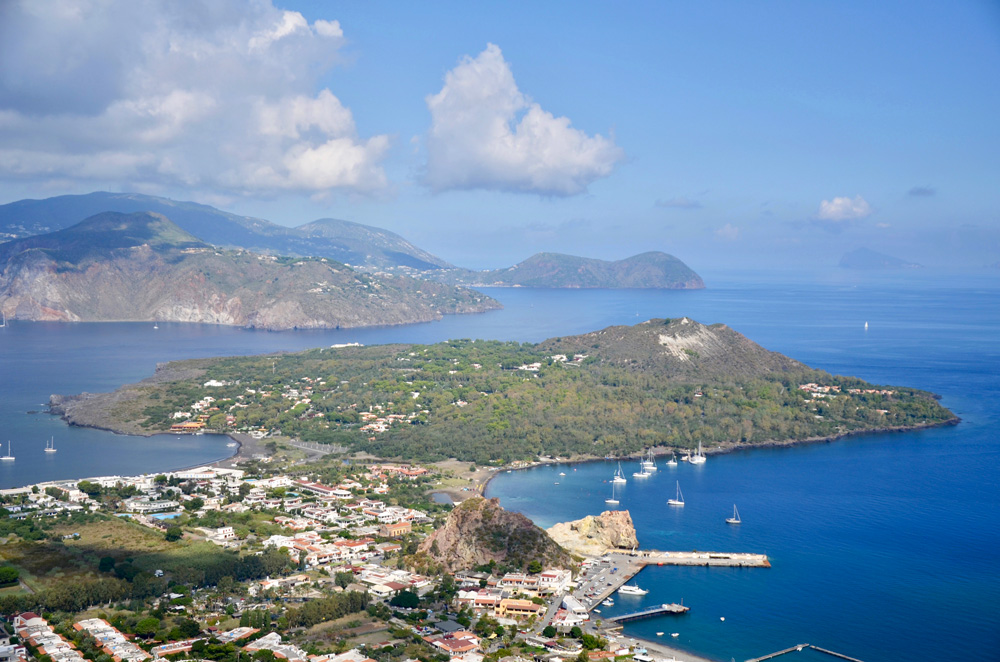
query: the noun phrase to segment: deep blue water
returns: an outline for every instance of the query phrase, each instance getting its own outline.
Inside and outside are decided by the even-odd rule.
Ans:
[[[162,324],[44,324],[12,323],[0,332],[0,443],[11,438],[16,462],[0,465],[0,488],[59,478],[156,471],[192,465],[229,455],[225,440],[210,436],[134,438],[68,427],[52,416],[25,412],[41,409],[49,394],[104,391],[151,374],[157,362],[192,357],[289,351],[344,342],[429,342],[462,337],[533,341],[658,317],[688,316],[706,323],[724,322],[768,348],[832,372],[856,375],[877,383],[914,385],[943,395],[944,404],[964,418],[959,426],[915,433],[862,437],[826,444],[742,452],[661,473],[643,486],[630,479],[621,501],[631,511],[643,546],[667,549],[711,549],[767,552],[775,565],[769,570],[654,568],[638,576],[639,583],[652,591],[645,599],[620,599],[611,611],[682,598],[693,610],[679,619],[641,622],[626,628],[631,633],[681,632],[669,642],[724,660],[743,659],[807,641],[873,662],[906,659],[1000,659],[1000,405],[1000,273],[857,274],[832,271],[823,273],[705,274],[710,289],[690,292],[493,290],[506,310],[405,327],[272,333],[203,325]],[[603,511],[608,467],[591,464],[568,468],[556,487],[552,468],[503,475],[491,484],[490,493],[544,525]],[[688,504],[680,513],[663,505],[680,478]],[[737,502],[745,523],[736,529],[723,522]],[[46,455],[42,450],[48,437],[55,436],[58,453]]]

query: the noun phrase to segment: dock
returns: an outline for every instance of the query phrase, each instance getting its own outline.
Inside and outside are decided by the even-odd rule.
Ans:
[[[862,660],[839,653],[810,644],[800,644],[766,655],[748,660],[745,662],[763,662],[789,653],[802,651],[804,649],[808,648],[842,660],[846,660],[849,662],[862,662]]]
[[[675,603],[664,604],[649,608],[639,611],[604,619],[605,623],[616,625],[653,617],[670,614],[682,614],[687,612],[691,608]]]
[[[716,567],[769,568],[771,564],[766,554],[713,552],[675,552],[652,550],[619,550],[606,554],[603,558],[603,568],[615,567],[615,572],[605,575],[601,581],[594,581],[594,575],[584,581],[575,595],[590,611],[618,591],[621,586],[627,583],[643,569],[649,566],[697,566]],[[595,570],[595,574],[601,570],[599,565]]]

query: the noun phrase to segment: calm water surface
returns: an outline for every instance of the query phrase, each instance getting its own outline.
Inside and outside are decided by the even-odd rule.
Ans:
[[[620,506],[631,510],[642,546],[665,549],[710,549],[766,552],[774,559],[772,570],[651,568],[637,578],[651,593],[645,598],[620,598],[611,613],[682,598],[692,608],[689,616],[635,623],[626,632],[654,637],[657,630],[681,634],[670,642],[724,660],[743,659],[807,641],[872,662],[909,659],[1000,659],[1000,450],[1000,273],[943,274],[929,271],[907,274],[706,274],[710,289],[692,292],[492,290],[506,310],[424,324],[376,329],[271,333],[205,325],[159,324],[11,324],[0,332],[0,443],[11,438],[16,462],[0,465],[0,488],[59,478],[156,471],[192,465],[229,455],[224,438],[162,436],[144,439],[68,427],[54,417],[36,413],[51,393],[98,392],[148,376],[159,362],[180,358],[289,351],[337,343],[434,342],[451,338],[488,338],[534,341],[658,317],[688,316],[705,323],[724,322],[766,347],[832,372],[855,375],[877,383],[917,386],[942,394],[944,404],[964,418],[960,426],[915,433],[861,437],[829,444],[745,452],[710,459],[706,465],[665,468],[644,484],[629,480]],[[555,467],[503,475],[491,484],[489,493],[545,526],[603,511],[611,468],[597,463],[563,468],[564,478]],[[688,502],[682,511],[665,506],[679,479]],[[726,526],[734,502],[739,505],[744,525]],[[54,435],[58,453],[44,454],[45,440]]]

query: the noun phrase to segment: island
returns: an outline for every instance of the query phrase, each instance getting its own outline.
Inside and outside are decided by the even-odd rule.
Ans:
[[[382,457],[431,462],[450,458],[489,466],[536,460],[541,455],[582,458],[630,455],[655,447],[662,453],[704,446],[710,454],[747,446],[794,443],[873,431],[904,430],[957,422],[958,418],[929,393],[906,387],[873,385],[857,378],[831,375],[764,348],[723,324],[704,325],[688,318],[654,319],[632,326],[615,326],[583,335],[553,338],[537,344],[462,339],[434,344],[330,347],[289,354],[190,360],[160,365],[153,377],[110,393],[52,397],[50,410],[72,423],[134,434],[207,431],[284,436]]]
[[[510,268],[481,271],[454,268],[426,273],[426,277],[442,282],[470,287],[596,288],[607,289],[703,289],[705,285],[701,277],[677,257],[661,252],[652,251],[615,261],[611,261],[554,253],[539,253]]]
[[[69,228],[0,244],[0,308],[8,319],[95,322],[124,321],[212,323],[278,330],[296,328],[337,328],[414,323],[439,319],[445,314],[481,312],[501,307],[494,299],[472,290],[416,279],[403,275],[363,273],[327,258],[300,258],[221,249],[203,242],[158,213],[142,212],[127,214],[107,212],[89,218]]]

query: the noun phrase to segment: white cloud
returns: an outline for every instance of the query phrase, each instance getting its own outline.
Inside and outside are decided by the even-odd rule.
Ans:
[[[820,204],[818,218],[831,221],[843,221],[860,219],[869,216],[872,212],[870,205],[866,202],[860,194],[854,198],[844,197],[835,197],[832,201],[823,200]]]
[[[715,230],[714,233],[715,237],[721,240],[728,241],[734,241],[738,239],[739,235],[739,228],[729,223]]]
[[[611,139],[598,135],[590,136],[572,127],[569,118],[553,116],[520,92],[508,64],[497,46],[490,43],[476,58],[466,57],[446,75],[443,89],[426,99],[433,120],[426,138],[427,162],[424,182],[436,191],[451,189],[486,189],[538,193],[548,195],[574,195],[582,192],[596,179],[609,175],[625,154]]]
[[[0,176],[41,181],[56,179],[133,188],[180,186],[251,195],[291,189],[321,194],[331,190],[370,192],[387,186],[382,164],[390,142],[387,136],[359,137],[351,111],[328,89],[320,89],[319,78],[340,60],[343,32],[338,22],[320,20],[310,25],[299,12],[277,10],[269,0],[247,3],[237,0],[217,0],[210,3],[164,3],[151,0],[81,0],[38,3],[26,0],[5,4],[0,19],[0,155]]]

